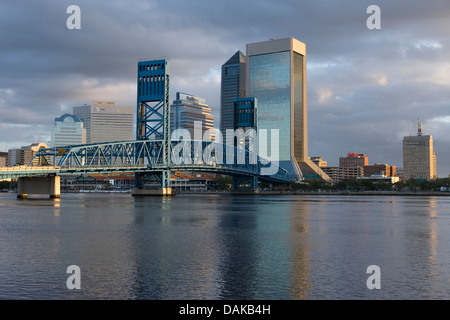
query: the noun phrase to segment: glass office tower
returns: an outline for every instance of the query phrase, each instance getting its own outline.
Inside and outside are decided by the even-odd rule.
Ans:
[[[220,122],[220,131],[224,134],[226,129],[234,129],[234,99],[247,97],[246,92],[246,70],[247,58],[241,51],[237,51],[222,67],[221,74],[221,89]]]
[[[279,129],[279,156],[280,166],[286,169],[291,174],[300,178],[313,177],[329,180],[328,176],[308,158],[306,82],[306,45],[293,38],[284,38],[286,39],[271,40],[257,43],[247,44],[246,53],[249,60],[248,65],[248,95],[258,99],[258,113],[257,117],[258,131],[265,128],[269,134],[272,129]]]

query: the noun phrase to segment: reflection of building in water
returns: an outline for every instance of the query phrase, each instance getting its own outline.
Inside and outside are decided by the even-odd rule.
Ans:
[[[308,238],[309,226],[309,206],[308,202],[291,202],[290,227],[291,249],[291,258],[288,260],[291,261],[290,271],[292,276],[292,283],[289,292],[292,299],[307,299],[312,287],[310,272],[311,265],[310,260],[310,250]]]
[[[257,229],[257,212],[245,212],[246,208],[250,208],[257,205],[254,198],[247,198],[243,201],[238,198],[225,198],[226,203],[220,209],[227,214],[221,214],[219,224],[219,234],[216,238],[221,239],[220,251],[221,250],[218,274],[218,280],[221,284],[219,294],[221,299],[254,299],[257,288],[259,282],[257,278],[259,259],[259,242],[254,239],[255,232],[242,232],[242,228],[250,231]]]
[[[430,239],[430,252],[429,256],[432,270],[431,269],[431,274],[439,274],[439,262],[437,258],[438,232],[437,219],[436,219],[438,215],[436,210],[437,202],[435,198],[430,198],[430,202],[429,205],[430,209],[429,214],[430,219],[426,219],[429,221]]]
[[[207,299],[218,296],[218,279],[217,270],[221,253],[221,244],[218,240],[217,234],[213,232],[203,232],[206,230],[214,230],[216,217],[211,214],[210,208],[216,206],[214,197],[208,198],[208,204],[202,208],[197,201],[186,201],[181,205],[172,199],[166,198],[158,198],[136,197],[134,213],[135,219],[132,237],[133,241],[131,254],[133,262],[132,271],[134,277],[131,282],[134,299],[157,299],[161,300],[178,299]]]

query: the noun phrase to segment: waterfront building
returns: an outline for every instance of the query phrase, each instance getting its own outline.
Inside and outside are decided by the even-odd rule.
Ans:
[[[363,167],[333,167],[329,166],[331,167],[321,167],[322,170],[330,177],[332,182],[335,183],[345,180],[350,179],[358,179],[356,178],[361,177],[364,175],[364,171]]]
[[[76,115],[65,114],[60,117],[55,119],[54,125],[51,132],[51,146],[53,147],[86,144],[86,130],[83,123]]]
[[[279,130],[279,164],[293,176],[307,178],[318,178],[330,181],[329,177],[316,165],[308,158],[307,113],[306,80],[306,45],[292,37],[288,38],[247,44],[246,49],[246,56],[248,57],[247,72],[248,79],[246,92],[248,96],[257,98],[258,104],[258,112],[257,117],[258,131],[267,130],[269,136],[272,129]]]
[[[29,146],[24,146],[19,149],[8,149],[8,166],[23,165],[28,165],[33,159],[37,151],[42,148],[48,148],[47,143],[34,143]],[[37,165],[38,159],[33,160],[33,165]]]
[[[433,139],[432,135],[423,135],[421,122],[419,123],[417,135],[415,136],[406,136],[403,140],[403,175],[404,179],[433,180],[437,178],[436,163],[436,156],[433,147]]]
[[[327,167],[327,161],[324,161],[321,156],[317,156],[315,157],[310,157],[311,161],[317,165],[317,166],[321,168],[323,167]]]
[[[194,138],[194,133],[196,129],[203,134],[201,138],[215,140],[214,123],[214,118],[209,107],[206,103],[205,99],[200,97],[188,94],[177,92],[176,94],[176,98],[171,106],[170,123],[171,131],[178,129],[186,129],[190,134],[193,140]],[[204,135],[208,131],[207,137]],[[199,127],[201,122],[201,128]]]
[[[12,149],[8,149],[8,161],[7,159],[8,166],[13,166],[23,164],[23,159],[21,162],[21,149],[14,148]]]
[[[171,182],[172,188],[176,189],[178,192],[187,191],[202,191],[217,190],[217,184],[215,181],[215,175],[196,174],[191,176],[181,177],[172,177]]]
[[[235,112],[234,109],[234,99],[247,97],[246,91],[247,83],[247,76],[246,72],[248,59],[241,51],[237,51],[226,63],[222,65],[221,72],[221,86],[220,109],[220,129],[223,135],[226,129],[234,129]]]
[[[375,174],[381,174],[387,177],[395,177],[397,174],[396,170],[396,166],[391,166],[387,164],[375,163],[377,164],[372,165],[364,166],[364,177],[370,177]]]
[[[339,160],[339,167],[346,167],[351,168],[360,167],[364,168],[364,167],[369,165],[369,161],[365,154],[349,153],[348,152],[347,157],[340,157]]]
[[[8,164],[8,152],[0,152],[0,167],[4,167],[8,165],[7,162]]]
[[[84,124],[86,131],[86,143],[97,143],[129,140],[133,140],[134,134],[134,107],[130,106],[118,106],[112,101],[92,101],[94,102],[90,105],[77,106],[73,108],[73,114],[79,118]]]
[[[391,176],[387,176],[382,174],[378,174],[376,173],[370,176],[358,177],[357,176],[357,180],[360,181],[368,180],[373,182],[374,183],[388,183],[393,184],[397,182],[399,182],[399,177]]]

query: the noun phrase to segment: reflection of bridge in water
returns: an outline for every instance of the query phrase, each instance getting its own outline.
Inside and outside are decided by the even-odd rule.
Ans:
[[[210,172],[233,176],[233,187],[245,186],[251,189],[257,189],[258,180],[275,184],[287,184],[299,178],[290,176],[287,171],[276,164],[260,157],[248,147],[238,147],[213,141],[171,140],[169,92],[170,64],[168,60],[142,61],[138,63],[136,137],[136,141],[123,141],[39,149],[28,166],[20,166],[0,169],[0,179],[19,178],[18,197],[24,197],[31,193],[48,194],[52,197],[59,197],[59,179],[61,175],[75,175],[101,173],[118,173],[123,172],[134,173],[135,177],[134,195],[171,195],[171,170]]]

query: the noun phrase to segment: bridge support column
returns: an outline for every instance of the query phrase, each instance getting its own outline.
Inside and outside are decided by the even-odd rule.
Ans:
[[[60,176],[48,176],[46,177],[22,177],[18,179],[17,198],[28,198],[28,195],[49,195],[50,198],[60,198]]]

